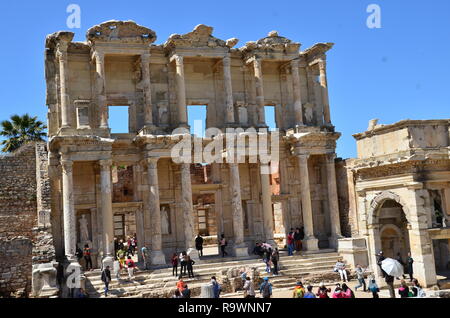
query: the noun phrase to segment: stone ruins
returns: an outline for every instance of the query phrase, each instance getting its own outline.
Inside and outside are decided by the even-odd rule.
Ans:
[[[113,266],[114,238],[121,239],[136,234],[139,251],[144,245],[149,251],[147,265],[160,268],[169,263],[171,254],[185,250],[197,260],[194,238],[200,232],[207,243],[216,244],[222,233],[227,238],[229,250],[237,260],[251,257],[255,242],[262,241],[284,248],[286,235],[290,229],[303,226],[305,232],[304,249],[306,253],[337,252],[353,267],[357,262],[377,272],[375,254],[382,249],[388,257],[412,253],[415,275],[424,286],[437,285],[437,271],[448,269],[450,229],[445,226],[450,214],[450,120],[406,121],[384,126],[372,121],[368,131],[357,135],[358,159],[336,159],[336,142],[340,136],[331,121],[327,82],[326,55],[333,43],[319,43],[307,49],[273,31],[264,38],[236,49],[239,39],[222,40],[213,36],[213,27],[199,25],[191,32],[182,35],[174,34],[162,45],[156,45],[156,32],[131,21],[109,21],[88,29],[85,42],[73,42],[74,33],[61,31],[47,36],[45,56],[49,139],[48,144],[27,145],[16,154],[0,158],[1,175],[12,173],[23,176],[22,185],[28,185],[28,194],[19,187],[15,190],[1,180],[0,189],[3,202],[11,202],[2,209],[0,256],[17,254],[17,246],[24,245],[20,259],[21,270],[1,263],[0,292],[5,295],[23,289],[22,293],[31,293],[31,276],[34,296],[50,297],[65,283],[55,273],[68,266],[80,267],[75,250],[87,244],[92,248],[94,267]],[[172,158],[172,151],[189,125],[188,107],[207,106],[206,128],[217,128],[219,137],[228,128],[258,129],[267,128],[266,109],[273,107],[278,130],[279,162],[254,161],[248,148],[244,162],[202,163],[176,163]],[[120,133],[110,132],[109,114],[119,105],[128,109],[128,130]],[[29,152],[27,159],[21,157],[23,152]],[[262,132],[270,137],[274,132]]]

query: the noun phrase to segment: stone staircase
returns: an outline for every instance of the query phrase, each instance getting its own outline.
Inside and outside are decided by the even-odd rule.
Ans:
[[[276,276],[268,275],[274,288],[284,288],[293,287],[298,279],[304,279],[308,277],[314,277],[331,276],[338,278],[338,274],[332,272],[335,263],[339,255],[333,250],[322,250],[318,253],[290,256],[284,251],[280,251],[280,275]],[[172,275],[172,268],[166,268],[146,271],[140,270],[135,272],[135,277],[133,281],[128,280],[128,276],[123,273],[120,282],[114,278],[110,284],[110,295],[113,297],[143,297],[147,298],[160,297],[166,297],[174,288],[178,279]],[[211,259],[206,258],[194,266],[194,270],[195,278],[191,279],[184,276],[184,280],[192,291],[196,291],[193,296],[199,294],[201,286],[210,281],[211,276],[219,276],[231,268],[247,267],[251,268],[256,267],[261,277],[267,276],[265,269],[265,265],[260,258],[253,257],[242,259],[238,259],[230,257],[222,259],[215,258]],[[85,273],[86,278],[86,290],[91,298],[102,298],[104,285],[100,278],[101,274],[99,269]]]

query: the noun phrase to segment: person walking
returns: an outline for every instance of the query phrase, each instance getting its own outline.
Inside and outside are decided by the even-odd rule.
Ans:
[[[404,279],[402,279],[400,283],[400,288],[399,286],[398,292],[400,296],[400,298],[408,298],[409,296],[409,288],[406,283]]]
[[[385,273],[385,281],[388,287],[389,292],[390,296],[390,298],[396,298],[395,294],[394,283],[394,277],[389,275]]]
[[[373,298],[379,298],[379,296],[378,294],[380,290],[377,284],[376,283],[375,279],[371,279],[373,280],[370,280],[368,288],[369,291],[373,293],[372,294]]]
[[[117,260],[114,260],[113,264],[113,268],[117,281],[120,281],[121,270],[121,266],[119,260],[115,259]]]
[[[193,266],[195,263],[194,259],[193,261],[190,256],[187,256],[186,262],[186,266],[188,271],[188,274],[189,278],[194,278],[193,267]]]
[[[117,257],[120,263],[121,267],[121,269],[125,267],[126,259],[126,252],[123,246],[117,253]]]
[[[182,277],[184,271],[184,275],[186,275],[186,271],[187,269],[186,265],[187,265],[186,261],[187,259],[187,255],[186,251],[184,251],[180,254],[179,258],[180,264],[180,277]]]
[[[331,293],[331,289],[326,287],[324,283],[325,282],[321,282],[319,286],[319,288],[316,295],[317,295],[318,298],[329,298],[328,293]]]
[[[348,281],[347,273],[345,265],[340,259],[338,259],[335,265],[335,272],[336,270],[339,274],[340,275],[341,281],[345,282],[349,282]]]
[[[247,299],[253,298],[257,297],[256,296],[254,288],[254,285],[250,277],[247,276],[244,285],[243,290],[244,288],[244,298],[249,298]]]
[[[128,258],[126,262],[126,264],[128,272],[129,280],[135,279],[134,278],[134,270],[136,266],[131,256],[128,256]]]
[[[304,298],[305,293],[305,289],[304,288],[302,282],[297,282],[295,287],[293,291],[293,298]]]
[[[101,281],[102,280],[105,286],[104,293],[105,297],[109,296],[108,295],[109,289],[109,285],[111,281],[111,274],[109,266],[105,266],[107,267],[102,271],[101,277]]]
[[[355,285],[355,290],[356,292],[358,288],[363,287],[363,291],[366,292],[366,284],[365,277],[364,272],[365,274],[365,269],[362,268],[361,265],[358,264],[356,267],[355,272],[359,283],[356,287]]]
[[[313,286],[309,285],[307,286],[307,290],[304,295],[303,298],[316,298],[316,296],[313,292]]]
[[[295,249],[297,253],[300,253],[302,249],[302,242],[301,237],[300,228],[296,228],[296,230],[294,234],[294,241]]]
[[[414,261],[412,257],[410,252],[408,252],[408,255],[406,265],[407,273],[408,273],[410,278],[410,282],[413,282],[413,265]]]
[[[178,276],[178,258],[177,253],[174,253],[171,259],[172,269],[172,275],[176,277]]]
[[[294,230],[292,227],[291,229],[287,236],[287,240],[288,256],[293,256],[293,252],[295,248],[294,239]]]
[[[204,240],[199,233],[195,240],[195,245],[197,250],[199,254],[199,257],[203,257],[203,248]]]
[[[381,271],[383,279],[384,277],[385,279],[387,275],[386,273],[382,267],[382,261],[386,259],[385,258],[382,251],[380,251],[377,255],[377,264],[379,267]]]
[[[217,281],[215,276],[212,276],[211,279],[211,283],[213,286],[214,299],[215,298],[219,298],[220,296],[221,291],[221,287],[219,283]]]
[[[224,235],[222,233],[221,238],[219,242],[222,254],[222,257],[224,257],[229,254],[226,252],[227,240],[226,240]]]
[[[269,279],[268,277],[264,277],[264,280],[260,287],[260,293],[262,296],[262,298],[271,298],[272,294],[272,285],[269,281]]]
[[[84,247],[83,254],[85,262],[86,270],[87,271],[89,271],[93,269],[91,255],[91,249],[87,243]]]

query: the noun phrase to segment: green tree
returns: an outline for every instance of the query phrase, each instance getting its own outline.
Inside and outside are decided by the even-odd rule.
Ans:
[[[46,127],[43,122],[39,121],[36,117],[31,117],[28,113],[22,116],[16,115],[11,116],[11,120],[5,120],[0,123],[1,127],[0,135],[5,139],[0,142],[0,145],[3,146],[1,152],[12,152],[28,142],[33,141],[44,141],[46,136]]]

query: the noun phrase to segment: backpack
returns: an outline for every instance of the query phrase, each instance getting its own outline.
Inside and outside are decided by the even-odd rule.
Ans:
[[[266,282],[263,287],[263,297],[270,297],[271,295],[270,288],[270,284]]]
[[[302,288],[295,289],[295,292],[294,297],[297,298],[304,298],[304,290],[303,288]]]

